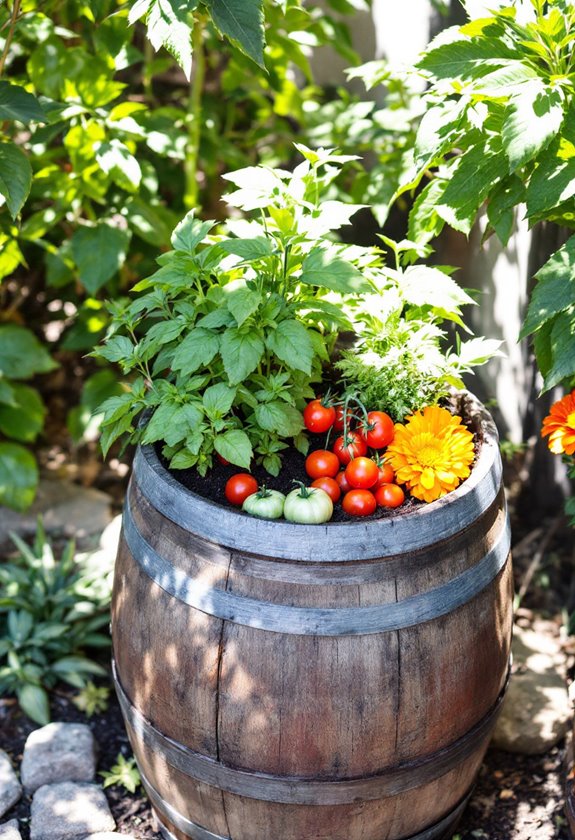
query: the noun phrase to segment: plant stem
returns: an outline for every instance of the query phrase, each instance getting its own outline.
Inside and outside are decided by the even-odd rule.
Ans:
[[[198,192],[197,176],[199,151],[201,136],[202,106],[202,98],[206,66],[203,39],[205,20],[200,16],[195,22],[192,39],[194,68],[190,88],[187,123],[188,129],[188,142],[186,146],[184,207],[191,210],[197,206]]]
[[[16,23],[20,12],[21,0],[14,0],[10,21],[9,27],[5,42],[3,51],[0,57],[0,78],[2,75],[6,60],[10,49],[11,43],[13,39]]]

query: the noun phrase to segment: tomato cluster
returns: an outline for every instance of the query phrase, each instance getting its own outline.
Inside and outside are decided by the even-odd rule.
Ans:
[[[342,497],[342,509],[351,516],[367,516],[373,514],[378,506],[392,508],[400,506],[405,498],[403,490],[396,484],[393,469],[383,459],[379,451],[390,445],[394,435],[394,424],[389,415],[381,411],[364,411],[363,418],[352,427],[355,419],[348,405],[336,406],[315,398],[304,409],[303,415],[306,428],[313,433],[344,431],[336,439],[331,448],[314,450],[305,460],[306,473],[313,479],[312,486],[322,488],[336,504]]]

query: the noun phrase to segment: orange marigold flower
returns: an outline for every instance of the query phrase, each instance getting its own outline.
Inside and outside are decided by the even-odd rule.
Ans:
[[[387,448],[386,457],[395,471],[397,482],[406,485],[412,496],[427,502],[431,502],[455,489],[461,481],[469,476],[474,456],[473,434],[462,424],[461,417],[452,415],[448,410],[437,406],[429,406],[408,417],[405,424],[395,424],[395,433],[393,441]]]
[[[550,414],[545,417],[542,424],[541,437],[549,435],[548,446],[552,453],[572,455],[575,453],[575,388],[571,393],[554,403],[550,410]]]

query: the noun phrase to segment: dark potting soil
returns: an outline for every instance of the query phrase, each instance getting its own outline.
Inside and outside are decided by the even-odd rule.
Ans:
[[[200,476],[195,468],[170,471],[175,479],[188,489],[200,496],[213,502],[231,508],[225,497],[225,485],[229,478],[240,472],[249,472],[232,465],[223,465],[214,458],[214,464],[205,477]],[[256,479],[259,486],[263,485],[286,494],[296,487],[295,480],[309,486],[312,480],[305,471],[305,456],[292,446],[281,452],[282,464],[280,474],[276,477],[270,475],[262,465],[256,464],[249,471]],[[463,423],[474,433],[475,457],[476,462],[482,443],[481,433],[474,425],[474,418],[469,412],[465,395],[457,395],[453,398],[448,406],[453,413],[461,415]],[[375,512],[365,519],[382,519],[402,515],[426,504],[406,494],[405,502],[397,508],[377,507]],[[334,506],[331,522],[358,522],[358,518],[348,514],[342,509],[341,499]],[[308,433],[309,452],[328,448],[325,434],[320,435]],[[164,467],[168,468],[168,464],[161,454],[161,448],[158,446],[157,453]],[[332,446],[336,436],[332,435],[330,439]],[[250,517],[239,510],[243,516]]]

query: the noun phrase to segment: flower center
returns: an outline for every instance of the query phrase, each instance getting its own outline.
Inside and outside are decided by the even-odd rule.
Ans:
[[[418,449],[418,453],[417,454],[419,463],[424,466],[429,467],[434,467],[442,458],[442,453],[441,448],[436,442],[429,442]]]

